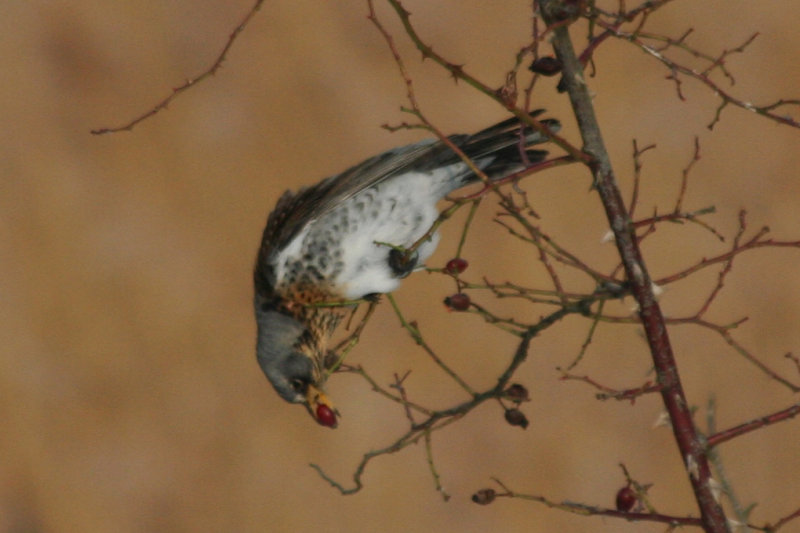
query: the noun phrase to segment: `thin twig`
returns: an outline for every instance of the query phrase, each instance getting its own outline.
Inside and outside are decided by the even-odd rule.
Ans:
[[[233,30],[229,36],[222,50],[209,68],[193,78],[188,79],[181,85],[174,88],[170,94],[150,109],[121,126],[113,127],[106,127],[90,130],[91,135],[99,135],[131,130],[138,124],[167,108],[170,103],[181,94],[197,84],[215,75],[225,60],[229,51],[236,40],[250,22],[265,0],[255,0],[255,2],[238,25]]]
[[[577,366],[583,359],[591,343],[600,321],[598,317],[602,315],[605,304],[605,300],[600,300],[596,314],[597,316],[591,320],[591,325],[577,355],[573,361],[567,366],[567,370],[571,370]]]
[[[773,111],[779,107],[788,105],[799,106],[800,100],[780,100],[770,104],[759,106],[747,101],[735,97],[729,92],[725,90],[708,76],[709,70],[698,71],[675,61],[667,56],[657,48],[643,41],[640,34],[635,33],[623,32],[613,25],[598,19],[597,23],[610,31],[617,37],[631,42],[666,66],[670,71],[669,78],[674,80],[678,88],[680,98],[684,99],[680,91],[679,73],[700,82],[713,91],[721,100],[714,117],[707,127],[711,130],[720,119],[722,110],[730,104],[765,117],[776,122],[800,129],[800,122],[785,114],[779,114]],[[755,39],[755,35],[748,39],[745,43],[729,52],[738,51]],[[717,66],[718,62],[712,65]]]
[[[776,533],[780,529],[791,521],[795,519],[800,518],[800,508],[796,509],[796,510],[780,519],[773,525],[766,525],[761,529],[766,533]]]
[[[352,476],[353,486],[346,487],[329,476],[325,472],[318,464],[309,464],[325,481],[345,495],[353,494],[359,491],[363,486],[362,477],[368,464],[377,457],[397,452],[418,441],[433,432],[441,429],[458,420],[480,405],[488,400],[502,397],[509,381],[519,366],[527,357],[531,339],[540,331],[536,328],[531,328],[522,338],[512,359],[493,387],[481,393],[475,394],[472,399],[447,409],[431,412],[427,419],[415,425],[389,445],[383,448],[368,452],[363,455]],[[368,377],[366,373],[362,373],[375,387],[385,395],[393,399],[399,399],[378,387],[372,379]],[[555,313],[549,317],[548,322],[556,320],[557,315],[564,316],[560,313]]]
[[[465,71],[463,66],[448,61],[434,51],[432,47],[423,41],[410,21],[410,12],[405,9],[399,0],[387,0],[398,16],[407,34],[417,48],[422,54],[423,59],[431,59],[447,70],[454,79],[463,81],[498,103],[511,112],[523,123],[544,134],[553,142],[563,149],[575,160],[588,160],[588,156],[564,138],[554,133],[544,124],[535,119],[524,109],[508,105],[508,102],[499,95],[497,90],[493,89]]]
[[[630,521],[646,521],[664,523],[674,526],[701,526],[702,522],[699,518],[668,515],[652,513],[628,512],[596,506],[566,501],[558,502],[549,499],[543,496],[519,493],[511,490],[504,484],[494,477],[495,482],[503,488],[504,492],[497,493],[494,497],[504,497],[528,500],[541,503],[549,507],[584,516],[604,516],[624,519]]]
[[[749,514],[753,507],[752,505],[746,508],[742,506],[738,498],[731,482],[728,476],[719,450],[715,448],[710,448],[708,453],[712,466],[716,473],[715,477],[719,483],[721,493],[725,495],[730,502],[738,522],[744,524],[748,522]],[[707,403],[706,415],[707,427],[707,433],[712,434],[716,433],[716,399],[712,394]]]
[[[640,149],[635,138],[633,141],[633,158],[634,164],[633,187],[631,195],[631,199],[628,207],[629,215],[633,218],[638,201],[641,177],[641,172],[643,167],[643,163],[641,157],[647,151],[655,148],[656,144],[650,144]]]
[[[444,501],[449,501],[450,496],[444,489],[441,483],[441,479],[434,462],[432,448],[431,435],[430,428],[424,432],[427,463],[433,479],[436,490],[441,494]]]
[[[681,184],[676,204],[673,211],[676,213],[682,212],[682,205],[687,188],[689,175],[693,166],[700,160],[700,148],[699,139],[696,135],[694,138],[694,150],[693,157],[689,164],[683,168]]]
[[[769,425],[779,422],[789,420],[800,414],[800,404],[795,404],[787,408],[755,419],[711,435],[707,439],[707,443],[709,447],[713,447],[739,436]]]
[[[400,322],[402,327],[408,331],[412,338],[431,358],[443,371],[471,396],[475,395],[474,390],[453,370],[445,363],[427,343],[424,339],[417,324],[406,320],[394,298],[391,294],[387,294],[387,298]]]
[[[585,382],[602,392],[596,393],[596,398],[600,400],[614,399],[622,401],[627,400],[633,404],[638,397],[647,394],[661,391],[663,387],[649,381],[638,387],[619,390],[605,386],[597,382],[588,376],[580,376],[572,374],[558,368],[562,372],[561,380],[575,380]]]

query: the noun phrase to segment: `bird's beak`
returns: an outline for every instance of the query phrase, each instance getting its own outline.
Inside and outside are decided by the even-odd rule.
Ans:
[[[313,385],[309,385],[306,394],[306,404],[312,417],[320,424],[327,427],[334,428],[338,426],[337,411],[331,402],[323,392]]]

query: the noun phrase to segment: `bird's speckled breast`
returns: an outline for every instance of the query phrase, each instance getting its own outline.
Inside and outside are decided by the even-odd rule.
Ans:
[[[400,280],[389,265],[388,255],[392,247],[410,247],[428,231],[438,216],[436,203],[442,193],[437,187],[439,175],[435,172],[404,174],[360,192],[318,219],[312,221],[276,258],[277,279],[282,281],[279,290],[306,286],[325,287],[329,298],[359,299],[368,294],[392,292],[399,284]],[[435,248],[439,235],[435,235],[417,249],[420,263],[428,258]]]

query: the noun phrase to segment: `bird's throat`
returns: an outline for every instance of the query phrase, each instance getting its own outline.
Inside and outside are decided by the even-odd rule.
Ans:
[[[298,340],[295,348],[308,356],[314,364],[315,379],[319,380],[324,373],[325,367],[324,361],[329,349],[330,340],[337,327],[343,318],[352,311],[352,307],[332,305],[326,301],[308,302],[289,301],[283,300],[278,307],[280,312],[288,314],[305,326],[305,330]]]

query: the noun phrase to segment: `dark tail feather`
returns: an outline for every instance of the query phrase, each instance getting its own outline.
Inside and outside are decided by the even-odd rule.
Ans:
[[[449,138],[491,179],[501,179],[531,164],[544,160],[549,152],[531,147],[543,143],[549,140],[544,134],[529,128],[523,129],[517,117],[512,117],[472,135],[454,135]],[[477,176],[472,171],[466,171],[458,180],[451,180],[452,191],[477,180]],[[439,160],[436,166],[459,163],[460,158],[447,148],[443,155],[450,159],[446,162]],[[560,130],[560,122],[555,119],[543,119],[539,120],[554,133]],[[540,109],[531,112],[531,116],[536,117],[545,111]],[[524,140],[522,134],[524,130]]]
[[[534,163],[544,160],[548,154],[546,150],[535,149],[531,147],[549,140],[545,135],[535,130],[527,129],[523,130],[522,125],[516,117],[503,121],[468,137],[465,144],[460,147],[472,160],[478,160],[492,156],[492,160],[482,168],[489,178],[500,179],[522,168],[528,164]],[[541,119],[542,123],[555,133],[560,129],[560,122],[555,119]],[[540,109],[532,112],[530,116],[535,117],[541,114],[545,111]],[[473,173],[468,182],[476,178]],[[527,160],[522,159],[523,150]],[[524,130],[524,141],[522,134]]]

